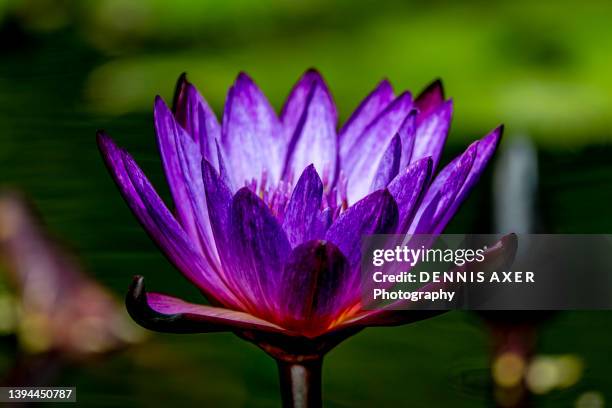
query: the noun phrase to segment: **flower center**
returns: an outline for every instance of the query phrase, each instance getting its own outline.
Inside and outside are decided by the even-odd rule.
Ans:
[[[254,177],[249,181],[245,179],[245,186],[260,197],[278,219],[282,220],[294,189],[294,177],[292,173],[286,178],[281,180],[275,184],[270,183],[268,170],[264,169],[259,179]],[[323,193],[321,207],[322,211],[329,208],[333,220],[337,218],[340,214],[348,208],[347,189],[347,179],[342,170],[338,177],[337,181],[333,181],[329,171],[324,171],[322,179],[323,187]]]

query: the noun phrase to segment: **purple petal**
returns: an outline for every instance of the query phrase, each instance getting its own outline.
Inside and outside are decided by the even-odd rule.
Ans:
[[[190,137],[176,122],[174,117],[162,99],[157,97],[155,103],[155,122],[158,144],[166,176],[175,205],[178,220],[194,242],[198,243],[206,257],[214,264],[218,258],[214,246],[208,218],[201,173],[201,163],[202,157],[198,146]]]
[[[195,87],[187,79],[184,73],[178,80],[174,98],[173,109],[176,120],[181,127],[186,130],[200,147],[201,155],[217,166],[217,161],[215,146],[215,140],[220,139],[221,135],[221,128],[217,119],[214,113],[208,104]]]
[[[413,153],[416,135],[416,118],[418,113],[417,109],[413,109],[403,122],[398,132],[401,140],[402,148],[400,164],[400,171],[406,169],[411,162],[412,155]]]
[[[294,176],[301,173],[311,162],[320,174],[329,180],[335,176],[337,157],[337,137],[336,133],[337,115],[334,103],[327,87],[322,78],[314,71],[309,71],[295,86],[283,113],[288,127],[294,126],[295,130],[291,136],[287,151],[287,156],[283,173],[285,179],[289,180]],[[302,105],[302,111],[298,119],[297,112]]]
[[[206,160],[202,160],[202,173],[207,205],[212,229],[215,241],[219,247],[224,247],[228,244],[230,231],[229,232],[230,218],[229,214],[232,198],[232,192],[211,164]]]
[[[399,218],[397,230],[398,234],[406,233],[417,208],[425,192],[430,180],[432,171],[432,162],[431,158],[424,158],[410,165],[404,173],[400,174],[389,184],[388,189],[391,194],[394,198],[397,204],[399,213]]]
[[[312,88],[316,83],[320,83],[327,88],[323,79],[319,72],[313,69],[309,69],[302,76],[293,87],[281,111],[280,115],[282,124],[286,134],[287,140],[291,139],[300,121],[307,106],[310,92]],[[338,116],[334,110],[333,116]]]
[[[390,193],[386,190],[379,190],[367,196],[353,205],[334,222],[326,233],[325,239],[330,241],[337,245],[349,261],[349,263],[353,268],[359,265],[361,254],[361,239],[363,235],[394,233],[398,219],[398,210],[397,205]]]
[[[332,224],[326,234],[325,239],[335,244],[340,249],[347,259],[350,267],[350,274],[343,290],[345,294],[342,303],[348,305],[352,302],[357,302],[361,295],[359,288],[361,279],[360,275],[361,245],[362,237],[366,235],[394,233],[398,222],[398,208],[391,194],[386,190],[379,190],[367,196],[353,205]]]
[[[250,190],[245,187],[238,191],[233,198],[230,212],[231,238],[227,249],[232,257],[231,271],[228,275],[234,287],[241,287],[243,292],[258,306],[258,315],[265,313],[271,313],[278,308],[278,300],[275,296],[281,276],[284,263],[291,251],[291,247],[285,233],[277,220],[262,200]]]
[[[229,91],[223,117],[221,143],[226,154],[231,169],[234,181],[238,186],[254,178],[259,179],[266,170],[273,183],[277,182],[280,178],[286,147],[286,142],[283,136],[281,125],[274,111],[263,94],[251,79],[246,74],[241,73]]]
[[[377,168],[373,163],[378,163],[385,151],[379,146],[386,146],[393,137],[397,134],[400,127],[412,109],[412,101],[410,93],[404,93],[399,96],[372,121],[361,134],[357,141],[345,156],[341,158],[342,167],[348,179],[347,189],[349,202],[353,203],[367,194]]]
[[[478,181],[487,164],[497,148],[503,132],[503,126],[499,126],[479,141],[477,143],[477,149],[475,155],[474,161],[468,174],[459,191],[441,220],[438,228],[441,230],[446,226],[466,198],[473,187]],[[443,176],[441,172],[438,177]]]
[[[449,100],[441,105],[422,120],[417,127],[414,145],[411,160],[413,162],[425,157],[432,157],[434,171],[439,161],[449,131],[453,108],[452,101]]]
[[[160,247],[169,259],[191,282],[202,290],[209,299],[233,307],[241,306],[232,293],[220,279],[214,269],[192,244],[190,239],[173,217],[155,191],[146,177],[127,153],[119,149],[110,138],[102,133],[98,133],[98,143],[104,159],[113,177],[130,208],[152,238]]]
[[[419,112],[417,120],[417,126],[421,124],[423,120],[439,107],[444,101],[444,92],[441,80],[438,79],[433,82],[424,90],[418,96],[415,101],[415,105]]]
[[[227,160],[223,151],[223,150],[219,144],[218,140],[215,140],[216,147],[217,153],[217,159],[219,172],[221,179],[231,191],[234,187],[233,177],[232,179],[231,170],[227,164]]]
[[[446,213],[450,210],[470,171],[474,162],[477,149],[478,142],[474,142],[457,160],[455,160],[445,167],[436,178],[427,192],[409,230],[410,234],[436,234],[441,233],[446,224],[444,222]]]
[[[336,246],[329,242],[314,240],[302,244],[294,249],[286,262],[281,283],[279,287],[280,313],[283,327],[303,332],[316,334],[325,331],[333,320],[337,317],[343,306],[340,302],[345,297],[344,286],[349,273],[348,264],[343,254]]]
[[[171,333],[200,333],[245,330],[252,330],[273,333],[285,332],[285,330],[276,325],[246,313],[218,307],[190,303],[180,299],[159,293],[147,293],[144,286],[144,279],[140,276],[136,276],[130,287],[126,300],[127,310],[134,320],[144,327],[155,331]]]
[[[318,216],[319,220],[319,225],[320,225],[322,229],[322,234],[320,235],[325,235],[326,232],[332,224],[333,222],[333,217],[334,209],[330,208],[331,207],[327,207],[320,212]],[[319,235],[318,233],[317,236]]]
[[[398,173],[400,168],[400,163],[402,151],[402,145],[399,134],[396,134],[391,140],[379,163],[370,188],[370,192],[385,188]]]
[[[283,224],[283,228],[286,232],[290,243],[293,247],[301,243],[317,238],[317,234],[321,232],[323,228],[319,216],[321,208],[323,189],[323,185],[313,165],[310,165],[304,170],[293,191],[285,212]]]
[[[389,81],[385,79],[379,83],[373,91],[363,100],[344,125],[339,133],[340,153],[341,157],[346,157],[349,151],[367,126],[393,101],[394,97],[393,89]]]
[[[205,158],[202,162],[202,174],[208,212],[210,219],[210,223],[214,239],[221,263],[219,273],[226,282],[232,282],[231,277],[232,267],[235,255],[228,249],[233,238],[231,234],[231,224],[230,213],[232,198],[232,192],[222,178],[208,161]],[[243,304],[250,306],[251,310],[254,310],[256,305],[243,291],[243,286],[232,285],[234,292]]]

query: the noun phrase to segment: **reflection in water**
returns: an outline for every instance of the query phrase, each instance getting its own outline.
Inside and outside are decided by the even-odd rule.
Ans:
[[[80,361],[123,348],[142,339],[143,332],[131,323],[120,304],[102,287],[85,274],[76,260],[47,235],[33,212],[19,195],[12,193],[1,193],[0,198],[0,256],[8,282],[15,288],[14,295],[5,290],[0,292],[0,316],[2,333],[13,333],[17,343],[17,361],[5,381],[9,383],[30,384],[44,383],[66,361]]]

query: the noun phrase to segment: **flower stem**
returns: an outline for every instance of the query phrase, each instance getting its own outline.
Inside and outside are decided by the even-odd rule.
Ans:
[[[279,370],[282,404],[284,408],[317,408],[322,406],[321,382],[322,364],[322,359],[318,359],[299,362],[289,362],[278,359],[277,361]]]

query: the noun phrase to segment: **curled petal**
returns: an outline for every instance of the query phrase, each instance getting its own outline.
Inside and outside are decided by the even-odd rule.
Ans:
[[[151,330],[168,333],[201,333],[246,330],[252,330],[273,333],[283,332],[282,328],[271,323],[246,313],[218,307],[190,303],[164,294],[156,293],[147,293],[144,284],[144,277],[136,276],[130,286],[126,299],[126,307],[131,317],[142,326]]]
[[[246,74],[241,73],[229,91],[225,107],[222,124],[221,144],[225,152],[232,171],[234,182],[240,185],[254,177],[260,177],[266,170],[274,183],[280,179],[281,168],[286,150],[286,144],[279,119],[264,95],[250,78]]]

